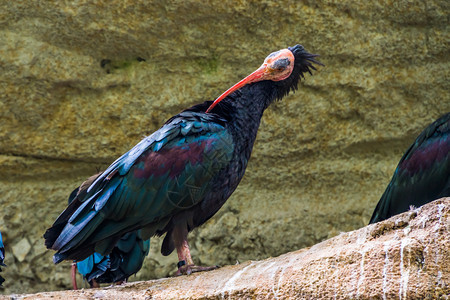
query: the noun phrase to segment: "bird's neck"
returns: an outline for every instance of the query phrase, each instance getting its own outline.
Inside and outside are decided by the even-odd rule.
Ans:
[[[273,87],[269,87],[267,83],[262,82],[250,85],[243,88],[229,97],[223,100],[225,104],[230,106],[232,112],[229,125],[238,147],[237,151],[247,160],[249,159],[264,110],[272,103],[275,98]]]

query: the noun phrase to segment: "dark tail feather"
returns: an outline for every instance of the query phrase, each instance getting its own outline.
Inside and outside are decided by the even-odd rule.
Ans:
[[[391,196],[391,183],[390,183],[385,191],[382,196],[375,209],[369,222],[369,224],[377,223],[378,222],[382,220],[384,220],[389,217],[388,216],[389,204]]]
[[[71,202],[67,208],[63,211],[51,227],[44,232],[45,245],[47,249],[51,249],[54,243],[67,223],[68,220],[81,204],[81,202],[77,199],[75,199],[75,200]]]
[[[0,288],[3,288],[2,284],[5,280],[1,275],[0,277]],[[0,266],[7,266],[2,262],[4,261],[0,261]],[[2,272],[2,270],[0,267],[0,272]]]
[[[53,260],[54,264],[58,264],[64,260],[72,260],[81,261],[85,259],[94,252],[94,245],[89,245],[79,249],[74,249],[65,253],[55,253],[53,257]]]
[[[68,199],[68,206],[60,215],[54,223],[51,228],[47,229],[44,235],[45,244],[48,249],[52,248],[56,240],[64,228],[68,221],[75,212],[81,205],[83,202],[78,199],[85,199],[87,189],[90,185],[101,173],[99,173],[94,175],[89,178],[78,187],[72,191]]]
[[[167,256],[171,254],[175,248],[175,245],[172,238],[172,231],[168,231],[163,241],[161,248],[161,252],[163,256]]]

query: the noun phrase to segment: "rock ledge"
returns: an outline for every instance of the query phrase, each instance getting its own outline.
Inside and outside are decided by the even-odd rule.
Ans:
[[[5,296],[11,299],[102,299],[183,299],[262,298],[367,299],[371,298],[396,299],[448,299],[450,292],[450,212],[450,198],[442,198],[417,209],[412,210],[379,223],[370,225],[355,231],[344,233],[308,248],[260,261],[250,261],[237,265],[224,267],[217,270],[188,276],[130,283],[121,286],[86,290],[49,292],[34,294]]]

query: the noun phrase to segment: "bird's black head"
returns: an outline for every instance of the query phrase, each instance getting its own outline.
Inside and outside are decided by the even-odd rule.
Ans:
[[[315,59],[318,55],[309,53],[300,45],[295,45],[295,46],[280,50],[272,53],[265,59],[263,64],[255,71],[227,90],[213,102],[206,112],[210,112],[219,102],[235,91],[249,84],[262,81],[272,81],[276,87],[274,99],[280,99],[288,94],[292,90],[296,90],[300,78],[304,78],[304,73],[308,72],[308,73],[312,74],[310,69],[317,70],[312,64],[324,65]]]
[[[287,95],[291,90],[293,91],[297,90],[300,79],[304,79],[304,74],[307,73],[312,74],[311,70],[317,70],[313,64],[314,63],[323,66],[325,66],[314,58],[320,55],[308,53],[302,45],[298,44],[292,47],[288,47],[288,50],[291,51],[294,57],[294,67],[289,77],[284,80],[279,82],[280,88],[278,94],[276,98],[280,99]]]

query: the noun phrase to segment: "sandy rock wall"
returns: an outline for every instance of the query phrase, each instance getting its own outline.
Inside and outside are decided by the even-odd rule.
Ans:
[[[215,98],[231,85],[258,67],[269,52],[301,42],[310,52],[320,54],[325,67],[306,79],[297,93],[272,106],[264,115],[253,155],[242,183],[223,209],[191,237],[194,259],[201,264],[232,264],[239,261],[260,259],[308,246],[339,233],[361,227],[366,224],[402,153],[426,125],[450,109],[450,68],[448,48],[448,1],[370,1],[282,1],[121,1],[11,1],[3,3],[0,16],[0,225],[7,251],[6,293],[28,292],[69,288],[69,264],[51,265],[51,254],[43,246],[42,234],[62,210],[71,191],[84,179],[106,166],[173,115],[190,105]],[[154,238],[150,255],[136,279],[146,279],[164,276],[175,269],[176,256],[165,258],[158,253],[160,241]]]

